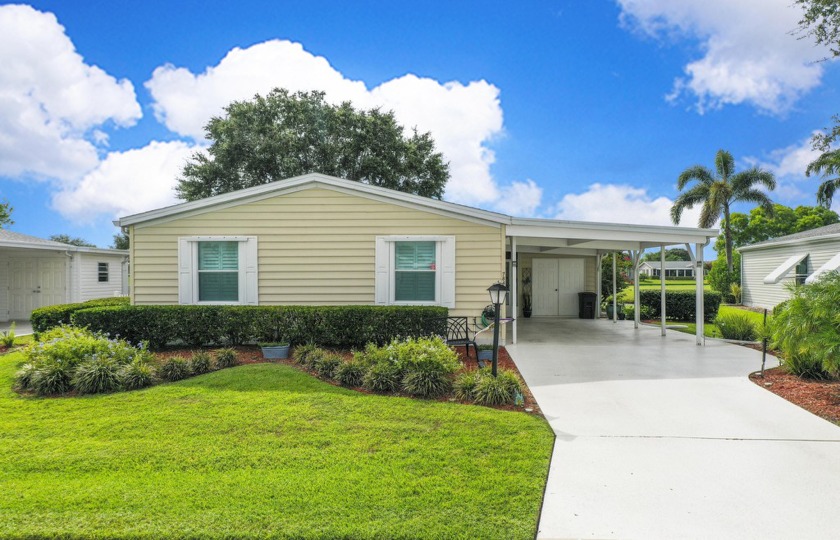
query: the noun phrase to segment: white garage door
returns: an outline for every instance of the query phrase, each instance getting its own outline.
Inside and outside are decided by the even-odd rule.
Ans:
[[[548,259],[534,258],[533,263],[533,316],[578,316],[578,293],[584,292],[584,259]]]
[[[66,266],[67,262],[63,259],[45,258],[13,258],[9,263],[9,301],[10,319],[28,319],[32,310],[43,306],[66,303]]]

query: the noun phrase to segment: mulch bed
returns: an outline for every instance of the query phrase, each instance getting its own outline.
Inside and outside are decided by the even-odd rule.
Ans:
[[[832,422],[840,424],[840,381],[826,381],[803,379],[786,372],[784,367],[775,367],[765,371],[764,378],[761,377],[759,372],[751,374],[750,378],[753,382],[812,413]]]
[[[493,406],[492,408],[511,411],[523,411],[528,413],[543,416],[534,397],[514,363],[504,347],[499,347],[498,369],[511,369],[518,375],[522,385],[524,401],[524,406],[520,407],[509,405]],[[236,351],[239,364],[276,363],[290,366],[316,377],[316,373],[307,370],[290,358],[286,359],[267,360],[263,358],[259,347],[253,346],[232,347]],[[463,365],[463,370],[470,370],[479,369],[475,357],[475,350],[471,350],[471,356],[467,359],[464,347],[454,347]],[[156,353],[157,359],[162,359],[179,356],[189,359],[195,349],[183,348],[167,349]],[[352,358],[352,351],[331,351],[347,359]],[[443,396],[437,401],[458,401],[452,396]],[[341,386],[337,381],[322,379],[326,382],[335,386]],[[362,388],[352,388],[363,393],[371,394],[372,392]]]

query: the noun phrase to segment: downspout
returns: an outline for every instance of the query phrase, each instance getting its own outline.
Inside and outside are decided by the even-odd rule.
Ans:
[[[74,265],[74,254],[68,250],[66,250],[62,253],[69,259],[69,265],[65,274],[66,276],[65,301],[67,303],[73,303],[73,293],[76,289],[75,269],[76,265]]]

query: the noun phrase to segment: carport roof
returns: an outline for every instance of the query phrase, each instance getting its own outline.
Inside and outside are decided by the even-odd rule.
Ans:
[[[128,250],[121,250],[85,247],[75,246],[11,231],[0,229],[0,247],[13,248],[36,249],[71,251],[92,253],[128,255]]]

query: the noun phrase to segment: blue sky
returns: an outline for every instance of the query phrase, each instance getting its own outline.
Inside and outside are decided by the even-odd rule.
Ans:
[[[814,204],[817,179],[804,179],[804,168],[814,156],[807,139],[837,112],[840,72],[835,62],[814,63],[826,52],[790,35],[800,17],[790,0],[620,0],[500,2],[358,2],[34,2],[28,5],[0,5],[0,194],[14,206],[12,230],[43,237],[63,232],[108,247],[115,232],[113,218],[177,202],[171,189],[186,158],[204,147],[201,126],[225,104],[277,86],[325,90],[332,101],[350,99],[358,106],[392,108],[404,125],[431,131],[452,167],[446,199],[521,216],[666,224],[678,173],[694,163],[710,166],[719,147],[731,150],[740,167],[759,165],[776,173],[781,185],[772,198],[786,205]],[[696,225],[696,212],[686,212],[682,225]]]

